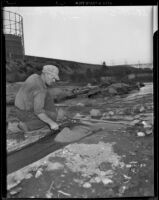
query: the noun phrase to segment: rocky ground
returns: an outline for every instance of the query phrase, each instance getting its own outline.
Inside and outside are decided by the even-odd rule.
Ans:
[[[95,198],[100,197],[104,198],[113,197],[133,197],[154,196],[154,173],[153,118],[153,98],[152,93],[139,95],[120,95],[103,97],[87,98],[81,97],[64,101],[65,108],[71,117],[81,118],[86,122],[90,123],[87,129],[79,126],[71,130],[67,128],[56,136],[57,142],[64,142],[64,140],[69,138],[72,143],[60,149],[55,151],[35,162],[30,164],[19,170],[7,175],[8,197],[18,198],[22,198],[26,197],[31,198],[37,197],[42,198]],[[84,137],[81,130],[92,132],[92,136]],[[76,137],[71,141],[72,134],[76,128],[76,135],[81,134],[81,138]],[[8,119],[12,121],[12,116],[8,114]],[[13,139],[10,134],[8,141]],[[63,137],[67,134],[69,137]],[[9,106],[7,110],[9,114]],[[13,93],[15,96],[15,89]]]

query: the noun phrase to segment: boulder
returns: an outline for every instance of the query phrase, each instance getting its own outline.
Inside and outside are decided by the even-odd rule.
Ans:
[[[93,117],[101,116],[102,115],[100,111],[101,110],[96,109],[92,109],[90,112],[90,115]]]

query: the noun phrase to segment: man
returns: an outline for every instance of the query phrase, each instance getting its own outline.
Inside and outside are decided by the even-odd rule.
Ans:
[[[33,74],[27,78],[18,92],[15,99],[16,114],[20,121],[20,122],[18,126],[19,128],[26,132],[36,130],[42,128],[47,125],[48,126],[49,126],[51,130],[57,130],[59,127],[56,121],[64,114],[61,110],[61,113],[56,110],[53,100],[48,91],[48,87],[53,85],[52,84],[57,80],[59,80],[59,71],[57,67],[52,65],[45,65],[43,68],[41,75],[35,74]]]

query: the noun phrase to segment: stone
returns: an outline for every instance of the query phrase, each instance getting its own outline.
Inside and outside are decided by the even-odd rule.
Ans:
[[[111,179],[107,178],[103,178],[102,181],[104,185],[106,185],[113,182]]]
[[[46,169],[48,171],[59,170],[63,168],[64,167],[61,163],[57,162],[52,163],[52,161],[51,163],[49,160],[48,165]]]
[[[148,135],[152,134],[152,130],[146,130],[145,133],[146,131],[146,135]]]
[[[75,114],[74,118],[78,118],[82,116],[80,113],[76,113],[76,116]]]
[[[145,110],[144,106],[141,106],[139,110],[141,112],[145,111]]]
[[[92,185],[88,182],[87,182],[83,184],[83,187],[86,188],[90,188],[91,186]]]
[[[137,119],[136,119],[134,120],[131,122],[130,121],[130,125],[134,126],[135,125],[139,123],[141,121]]]
[[[111,88],[108,88],[108,92],[111,94],[117,94],[116,88],[115,90],[113,87],[109,87]]]
[[[87,129],[85,128],[87,127],[81,126],[76,126],[71,129],[67,127],[66,127],[59,133],[57,135],[54,140],[57,142],[71,142],[76,141],[89,134],[89,130]]]
[[[53,194],[49,191],[48,191],[45,196],[47,198],[52,198]]]
[[[126,164],[126,167],[129,168],[133,165],[130,164]]]
[[[26,173],[25,179],[30,179],[32,176],[31,172],[30,174],[29,172],[27,175]]]
[[[92,109],[90,112],[90,115],[93,117],[101,116],[102,115],[100,111],[101,110],[96,109]]]
[[[36,178],[37,178],[42,175],[42,173],[40,169],[36,172],[35,177]]]
[[[109,111],[108,114],[112,116],[113,114],[114,116],[114,112],[113,111]]]
[[[14,195],[20,192],[22,189],[23,188],[19,187],[11,191],[10,192],[11,195]]]
[[[79,102],[79,103],[76,104],[76,106],[79,106],[84,107],[84,104]]]
[[[150,126],[147,122],[143,121],[142,122],[142,123],[145,129],[146,128],[151,128],[151,124]]]
[[[101,182],[101,178],[100,177],[96,177],[95,176],[94,181],[97,183]]]
[[[145,136],[145,133],[143,132],[138,132],[137,135],[138,137],[142,137]]]
[[[141,117],[140,114],[139,115],[135,115],[135,117],[133,118],[138,119]]]

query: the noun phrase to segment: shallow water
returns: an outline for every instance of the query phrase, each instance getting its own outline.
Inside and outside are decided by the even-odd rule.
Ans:
[[[148,94],[153,94],[153,83],[143,83],[146,85],[143,87],[139,89],[141,90],[136,90],[131,92],[126,98],[127,99],[133,99],[139,96],[142,96]]]

